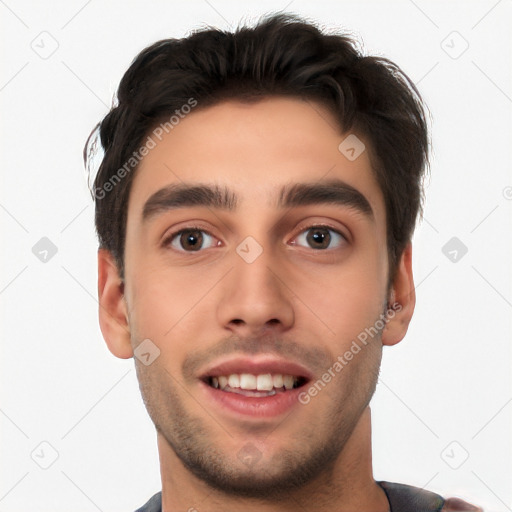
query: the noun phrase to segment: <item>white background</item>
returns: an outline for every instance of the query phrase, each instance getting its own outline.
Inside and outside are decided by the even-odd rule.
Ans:
[[[375,479],[405,482],[441,493],[462,496],[492,511],[512,510],[511,259],[512,35],[512,4],[511,0],[451,1],[276,1],[242,2],[214,0],[133,2],[86,0],[42,2],[0,1],[1,45],[1,170],[0,219],[2,234],[0,298],[2,320],[0,425],[2,433],[0,511],[132,511],[161,488],[154,430],[141,401],[132,360],[117,360],[107,351],[98,326],[96,292],[96,242],[93,225],[93,204],[87,189],[82,164],[82,147],[92,127],[106,114],[120,79],[137,52],[160,38],[180,37],[207,24],[227,29],[243,21],[253,22],[260,14],[283,9],[312,18],[332,29],[345,28],[364,40],[367,51],[392,58],[418,85],[432,112],[434,156],[424,219],[415,236],[414,268],[417,286],[417,310],[405,341],[385,350],[381,380],[372,405]],[[57,246],[58,253],[44,264],[31,251],[40,238],[47,237]],[[441,250],[454,235],[469,248],[455,264]],[[51,463],[52,451],[51,445],[59,457],[47,470],[38,465]],[[52,55],[43,54],[58,46]]]

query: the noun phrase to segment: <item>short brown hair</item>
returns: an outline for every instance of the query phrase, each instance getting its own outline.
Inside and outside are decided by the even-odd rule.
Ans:
[[[128,201],[131,185],[138,161],[132,157],[153,128],[163,122],[193,98],[202,109],[226,99],[252,100],[273,95],[283,95],[322,102],[338,120],[342,132],[355,131],[370,141],[373,170],[385,200],[387,225],[387,242],[390,265],[390,279],[394,274],[403,250],[411,238],[422,203],[423,192],[422,183],[428,163],[428,134],[424,104],[413,82],[396,64],[385,58],[363,55],[355,41],[346,34],[326,34],[314,25],[290,13],[266,16],[254,27],[241,27],[232,33],[210,28],[198,31],[183,39],[166,39],[157,42],[142,51],[134,60],[120,82],[117,94],[117,103],[98,125],[101,144],[105,153],[94,182],[93,195],[96,199],[95,221],[100,247],[109,250],[114,257],[122,278],[124,274],[124,252]],[[90,136],[83,153],[87,164]]]

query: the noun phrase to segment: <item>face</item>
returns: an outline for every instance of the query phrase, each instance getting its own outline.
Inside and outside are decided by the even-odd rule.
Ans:
[[[143,399],[167,452],[195,475],[217,489],[244,496],[273,495],[312,480],[332,469],[374,392],[381,356],[382,313],[386,310],[388,266],[384,199],[373,175],[367,150],[351,161],[337,147],[350,134],[342,133],[330,113],[318,104],[293,99],[269,98],[251,104],[232,101],[192,112],[159,141],[140,164],[133,181],[128,208],[125,255],[125,299],[132,349],[148,338],[151,354],[160,354],[149,366],[135,359]],[[377,325],[377,333],[362,345],[360,334]]]

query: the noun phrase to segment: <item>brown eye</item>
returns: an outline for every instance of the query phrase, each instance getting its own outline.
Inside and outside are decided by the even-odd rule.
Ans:
[[[328,229],[322,228],[316,228],[309,230],[306,239],[308,243],[311,247],[319,249],[323,249],[328,248],[331,238],[330,234]]]
[[[171,246],[175,250],[183,252],[196,252],[200,250],[215,246],[214,237],[202,229],[188,228],[180,231],[171,236],[166,244]]]
[[[320,250],[340,248],[346,241],[345,237],[340,233],[334,229],[323,226],[313,226],[303,231],[296,239],[299,246],[307,244],[310,248]]]
[[[201,232],[196,230],[197,231],[186,231],[181,233],[179,240],[182,247],[187,250],[188,249],[195,251],[199,250],[201,248],[203,241],[203,237]]]

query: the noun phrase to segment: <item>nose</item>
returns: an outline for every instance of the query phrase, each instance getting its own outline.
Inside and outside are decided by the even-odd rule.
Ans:
[[[294,323],[293,293],[289,287],[284,270],[277,260],[271,256],[269,251],[264,251],[257,259],[249,263],[237,254],[233,256],[234,267],[228,274],[222,284],[221,291],[222,296],[218,304],[217,314],[220,324],[225,328],[242,337],[261,334],[270,328],[278,332],[283,332],[291,328]]]

